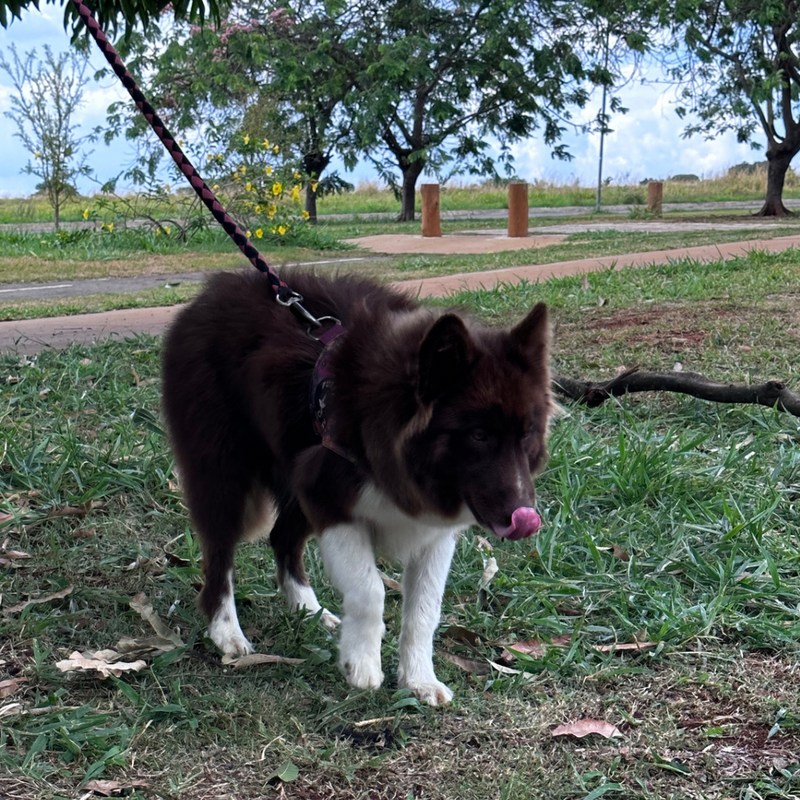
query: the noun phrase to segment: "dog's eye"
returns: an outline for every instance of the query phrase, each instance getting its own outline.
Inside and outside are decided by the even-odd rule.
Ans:
[[[488,441],[489,436],[487,432],[481,428],[475,428],[471,433],[472,439],[478,442],[484,442]]]

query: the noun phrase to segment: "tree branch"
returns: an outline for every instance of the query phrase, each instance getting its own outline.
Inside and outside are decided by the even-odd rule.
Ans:
[[[562,376],[555,376],[552,382],[553,390],[558,396],[594,407],[601,404],[610,397],[620,396],[629,393],[649,391],[666,391],[684,394],[714,402],[737,404],[756,404],[772,407],[800,417],[800,394],[793,392],[781,381],[769,381],[759,384],[735,384],[713,381],[697,373],[683,372],[641,372],[634,368],[608,381],[596,382]]]

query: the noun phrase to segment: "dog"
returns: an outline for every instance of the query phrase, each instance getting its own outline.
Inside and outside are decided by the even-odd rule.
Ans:
[[[459,313],[421,306],[410,297],[356,276],[325,278],[306,271],[281,271],[281,278],[304,298],[304,305],[314,316],[340,319],[343,333],[327,348],[277,302],[268,281],[258,273],[222,273],[210,278],[201,294],[181,312],[166,335],[163,352],[163,409],[187,506],[202,544],[204,584],[198,603],[209,620],[208,635],[226,655],[246,654],[253,649],[239,626],[234,599],[234,551],[238,541],[268,530],[276,561],[278,581],[291,608],[317,615],[330,628],[341,621],[320,605],[302,566],[306,540],[316,535],[327,575],[343,597],[338,662],[351,686],[376,690],[384,680],[381,662],[384,586],[375,562],[376,553],[401,563],[403,603],[397,681],[432,706],[451,701],[453,692],[436,677],[432,661],[434,632],[439,622],[443,592],[458,534],[474,524],[512,541],[535,534],[539,527],[532,477],[544,464],[552,403],[549,370],[549,330],[546,305],[540,303],[510,329],[485,328]],[[316,409],[308,400],[320,383],[326,387]],[[314,378],[324,354],[325,379]]]

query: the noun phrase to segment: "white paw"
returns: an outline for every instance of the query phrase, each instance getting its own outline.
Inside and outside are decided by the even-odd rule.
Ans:
[[[241,630],[237,621],[232,624],[228,621],[223,621],[223,618],[216,617],[208,626],[208,635],[226,656],[237,656],[246,655],[254,652],[254,648]]]
[[[382,684],[384,677],[379,658],[372,658],[360,653],[353,653],[348,656],[341,652],[339,663],[341,669],[350,685],[358,689],[378,689]]]
[[[341,622],[340,618],[335,615],[326,608],[323,608],[320,620],[323,626],[329,630],[334,630],[339,626]]]
[[[426,682],[405,683],[402,687],[411,690],[419,700],[432,706],[442,705],[450,702],[453,697],[453,692],[449,687],[437,680]]]

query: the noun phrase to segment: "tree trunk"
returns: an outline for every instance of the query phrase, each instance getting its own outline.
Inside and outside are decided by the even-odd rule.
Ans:
[[[54,229],[57,234],[60,228],[60,197],[56,195],[53,202],[54,214]]]
[[[765,217],[782,217],[793,213],[785,207],[782,201],[782,196],[786,174],[793,158],[798,150],[798,146],[785,147],[788,142],[784,141],[783,146],[774,148],[770,147],[767,151],[768,165],[766,198],[764,204],[756,216]]]
[[[397,221],[414,221],[415,217],[415,195],[416,183],[424,168],[425,164],[424,159],[420,158],[411,162],[404,159],[399,165],[403,175],[403,179],[401,193],[401,211],[398,217]]]
[[[318,151],[309,153],[303,156],[303,168],[308,178],[306,185],[305,202],[305,210],[309,215],[309,222],[316,225],[317,219],[317,192],[312,189],[312,184],[318,183],[321,177],[322,173],[330,163],[331,159],[329,155]]]

